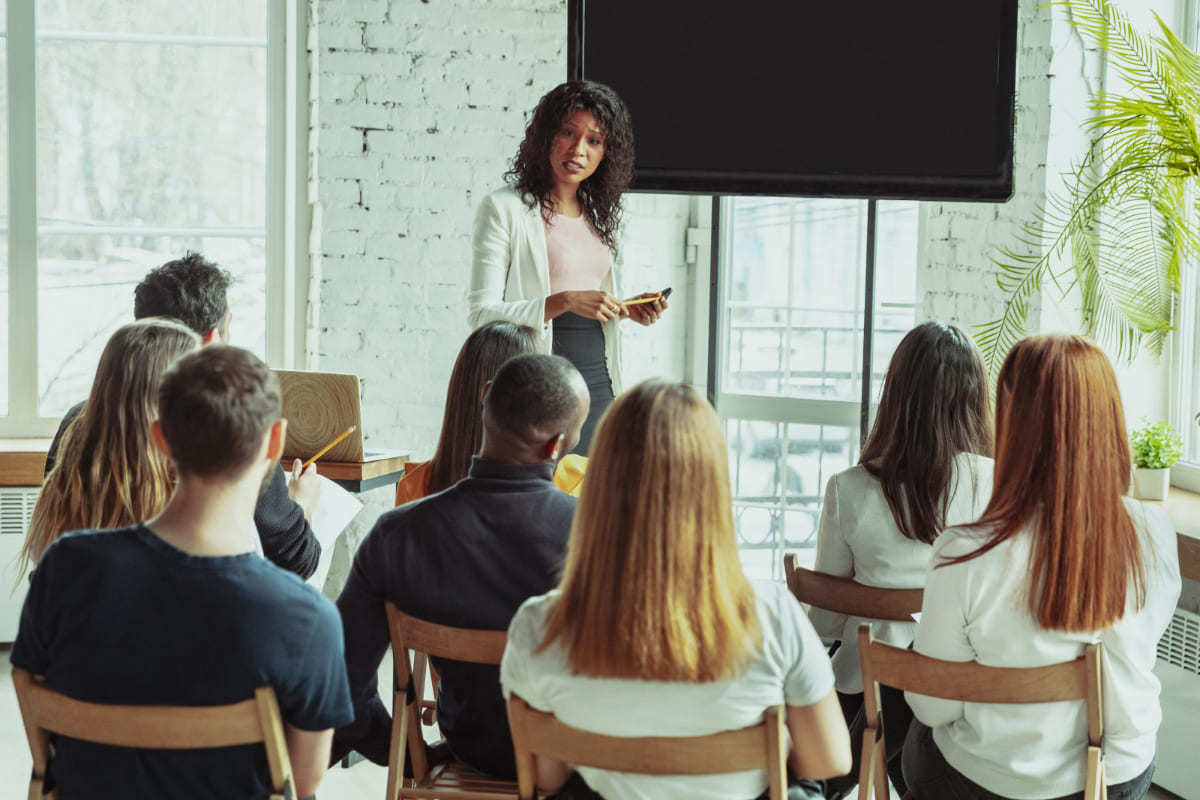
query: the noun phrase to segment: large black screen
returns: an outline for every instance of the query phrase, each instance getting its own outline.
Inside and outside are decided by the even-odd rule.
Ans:
[[[1012,191],[1013,100],[1015,77],[1017,0],[922,0],[918,2],[826,0],[735,0],[726,2],[674,0],[570,0],[570,74],[608,84],[622,96],[632,112],[638,154],[634,189],[683,192],[854,196],[860,197],[1008,199]]]

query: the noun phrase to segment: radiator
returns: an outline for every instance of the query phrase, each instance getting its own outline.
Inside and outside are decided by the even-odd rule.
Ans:
[[[15,641],[22,606],[28,589],[28,580],[17,581],[17,560],[34,508],[40,487],[0,487],[0,644]]]
[[[1155,672],[1162,683],[1161,703],[1163,719],[1158,736],[1156,770],[1153,783],[1187,800],[1200,800],[1200,765],[1196,756],[1200,738],[1200,615],[1176,608],[1172,621],[1158,645]]]

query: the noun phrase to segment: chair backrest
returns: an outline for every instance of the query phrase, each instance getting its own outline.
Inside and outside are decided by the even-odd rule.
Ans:
[[[868,800],[873,787],[878,800],[887,800],[884,737],[889,734],[881,729],[879,684],[884,684],[897,689],[945,699],[981,703],[1017,704],[1080,700],[1086,701],[1089,746],[1087,756],[1087,799],[1098,797],[1104,780],[1102,763],[1103,715],[1101,678],[1102,666],[1102,645],[1088,645],[1083,656],[1068,662],[1033,668],[990,667],[973,662],[944,661],[875,641],[868,624],[859,627],[859,647],[865,697],[866,725],[861,766],[859,797]],[[903,737],[904,731],[891,733]]]
[[[788,739],[784,732],[785,710],[783,705],[767,709],[762,723],[742,729],[695,737],[615,737],[585,731],[566,725],[550,714],[533,709],[517,695],[511,695],[508,704],[509,722],[513,737],[521,800],[533,800],[535,791],[535,754],[574,765],[641,774],[704,775],[767,768],[771,800],[783,800],[786,796],[786,767]]]
[[[921,611],[923,594],[923,589],[888,589],[866,586],[848,578],[829,575],[798,567],[795,554],[785,554],[785,574],[789,589],[800,602],[837,613],[871,619],[913,622],[912,614]]]
[[[42,685],[26,670],[14,667],[12,676],[34,763],[29,797],[41,797],[49,756],[49,732],[93,743],[133,748],[189,750],[264,743],[274,791],[272,798],[295,798],[291,767],[277,698],[271,687],[256,688],[254,698],[233,704],[218,706],[146,706],[99,704],[71,699]]]
[[[393,723],[389,753],[386,798],[390,800],[399,796],[403,784],[405,761],[411,759],[411,772],[417,782],[424,781],[429,773],[429,764],[421,727],[419,711],[430,656],[472,663],[498,665],[503,655],[506,643],[506,631],[478,630],[439,625],[404,614],[389,600],[385,605],[391,642],[394,669],[393,706]],[[414,654],[410,667],[409,650]]]

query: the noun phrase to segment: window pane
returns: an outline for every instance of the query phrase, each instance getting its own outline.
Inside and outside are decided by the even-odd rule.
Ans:
[[[7,113],[7,39],[0,36],[0,415],[7,415],[9,408],[8,375],[9,308],[8,273],[8,203],[9,181],[7,144],[8,140]],[[0,0],[0,32],[6,28],[6,0]]]
[[[266,87],[266,49],[246,47],[194,47],[175,45],[40,41],[37,62],[38,98],[38,206],[40,225],[123,224],[220,227],[265,225]]]
[[[872,370],[872,398],[876,403],[879,399],[887,367],[898,343],[917,322],[918,202],[880,201],[877,205],[875,303],[873,323]]]
[[[728,328],[724,331],[727,360],[723,391],[733,393],[853,400],[860,399],[866,212],[864,201],[755,198],[735,198],[731,204],[728,276]]]
[[[180,2],[176,0],[37,0],[38,25],[42,30],[171,34],[266,39],[266,3],[243,0],[206,0],[202,2]]]
[[[825,484],[831,475],[847,468],[858,459],[858,429],[833,426],[806,425],[735,419],[727,419],[726,424],[735,522],[743,568],[751,579],[782,579],[782,558],[786,552],[795,552],[801,565],[811,567],[815,558],[817,525]]]
[[[1190,392],[1184,393],[1184,397],[1190,396],[1190,405],[1185,408],[1182,421],[1183,425],[1184,438],[1187,443],[1187,452],[1184,460],[1194,463],[1200,463],[1200,419],[1195,418],[1200,412],[1200,301],[1194,301],[1196,305],[1191,312],[1195,315],[1192,328],[1193,334],[1191,342],[1181,341],[1180,346],[1185,358],[1191,358],[1191,383]]]
[[[38,353],[40,414],[56,417],[87,396],[103,346],[115,328],[133,319],[133,289],[149,270],[190,250],[198,251],[234,274],[237,281],[228,294],[233,318],[231,330],[233,342],[265,356],[265,239],[185,238],[134,236],[62,236],[42,236],[39,242],[39,314]]]

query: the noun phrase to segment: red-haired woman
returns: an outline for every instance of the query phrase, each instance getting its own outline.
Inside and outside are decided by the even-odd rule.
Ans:
[[[1121,401],[1114,372],[1105,354],[1082,336],[1050,335],[1025,338],[1012,349],[998,377],[994,488],[991,500],[978,524],[946,531],[936,542],[914,648],[936,658],[1005,667],[1035,667],[1075,659],[1091,641],[1104,644],[1105,735],[1109,799],[1142,797],[1151,781],[1159,720],[1159,683],[1152,673],[1156,646],[1173,613],[1181,588],[1174,527],[1163,510],[1125,498],[1131,464]],[[906,694],[916,717],[904,745],[903,768],[910,792],[917,800],[948,798],[1038,798],[1082,797],[1085,776],[1086,712],[1082,701],[1029,705],[962,703]]]

